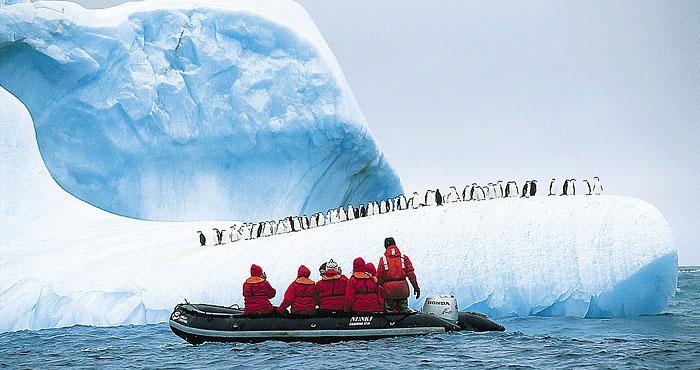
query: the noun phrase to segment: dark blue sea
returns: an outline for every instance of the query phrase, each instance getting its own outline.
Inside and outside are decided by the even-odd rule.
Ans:
[[[85,368],[230,368],[234,367],[267,368],[393,368],[551,368],[600,368],[700,369],[700,268],[681,268],[678,280],[678,292],[666,310],[660,315],[618,319],[593,319],[525,317],[496,319],[508,328],[505,333],[457,333],[409,338],[399,338],[326,344],[268,342],[260,344],[227,344],[209,343],[197,346],[190,345],[171,333],[167,324],[103,328],[77,326],[69,328],[17,332],[0,334],[0,368],[28,368],[76,367]]]

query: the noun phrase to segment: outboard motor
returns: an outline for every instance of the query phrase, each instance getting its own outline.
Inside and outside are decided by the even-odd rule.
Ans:
[[[430,295],[425,300],[421,311],[441,318],[453,323],[457,323],[459,319],[459,312],[456,298],[452,295]]]

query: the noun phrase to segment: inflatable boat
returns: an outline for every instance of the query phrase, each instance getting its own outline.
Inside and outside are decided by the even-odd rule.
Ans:
[[[323,343],[352,340],[364,340],[400,336],[409,336],[460,331],[503,331],[504,327],[477,313],[455,312],[450,307],[449,299],[428,297],[422,311],[413,311],[405,313],[359,313],[337,312],[321,313],[311,316],[303,316],[288,314],[276,314],[257,316],[245,316],[240,308],[201,304],[184,303],[176,306],[169,320],[171,331],[191,344],[200,344],[204,342],[260,342],[268,340],[293,341],[305,341]]]

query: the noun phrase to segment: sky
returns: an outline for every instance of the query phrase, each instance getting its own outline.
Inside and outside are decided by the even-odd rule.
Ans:
[[[637,197],[656,206],[669,222],[678,246],[680,265],[700,265],[700,166],[700,1],[536,1],[447,1],[434,2],[407,0],[362,1],[298,0],[308,11],[334,53],[382,150],[400,175],[406,192],[503,180],[537,180],[543,190],[551,179],[601,177],[605,193]],[[119,0],[79,0],[83,6],[96,8],[119,4]]]

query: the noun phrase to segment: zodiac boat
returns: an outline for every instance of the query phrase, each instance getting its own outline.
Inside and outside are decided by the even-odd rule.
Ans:
[[[227,307],[205,304],[178,303],[169,319],[171,331],[191,344],[200,344],[204,342],[260,342],[268,340],[317,342],[322,343],[352,340],[362,340],[401,336],[409,336],[460,331],[505,331],[504,327],[492,321],[483,314],[456,311],[456,301],[453,296],[440,295],[427,297],[422,310],[403,313],[360,313],[338,312],[321,313],[311,316],[280,314],[249,316],[243,314],[243,310],[237,307]]]

